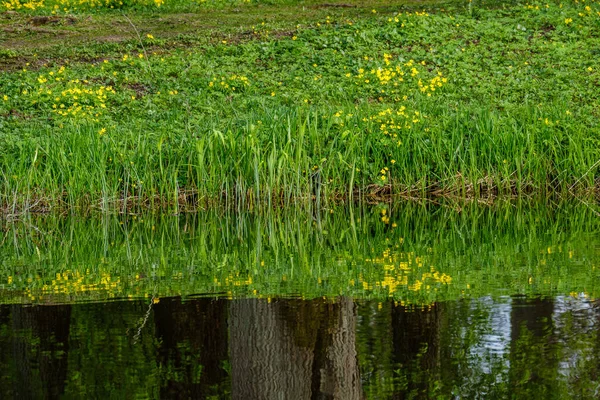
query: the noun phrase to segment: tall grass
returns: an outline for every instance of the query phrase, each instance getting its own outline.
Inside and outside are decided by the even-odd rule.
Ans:
[[[525,107],[518,115],[478,110],[455,113],[441,110],[439,118],[445,121],[443,134],[436,135],[415,131],[404,137],[402,145],[391,148],[373,134],[340,135],[339,129],[322,118],[322,110],[299,108],[281,108],[270,111],[278,121],[257,133],[256,127],[269,116],[256,112],[246,116],[246,126],[227,125],[212,129],[199,137],[193,131],[186,134],[177,131],[141,132],[124,132],[118,139],[100,137],[95,127],[69,126],[59,132],[48,130],[41,135],[45,139],[34,146],[16,147],[13,154],[2,156],[2,202],[6,211],[74,208],[84,210],[92,208],[107,211],[169,208],[173,211],[208,207],[216,204],[243,209],[289,205],[311,206],[318,196],[323,207],[328,207],[330,201],[356,199],[393,194],[410,197],[440,196],[481,197],[496,195],[532,195],[537,196],[596,188],[595,173],[587,173],[598,159],[598,149],[581,127],[567,128],[557,136],[555,131],[527,121],[537,121],[535,109]],[[374,169],[389,165],[391,160],[395,161],[385,182],[373,184]]]
[[[269,25],[253,28],[254,41],[207,45],[193,41],[190,48],[154,55],[145,48],[160,49],[167,41],[141,36],[142,43],[125,42],[101,62],[48,67],[5,74],[0,81],[0,209],[6,214],[52,210],[92,210],[132,212],[149,209],[176,212],[220,205],[241,210],[289,205],[323,209],[338,201],[377,201],[391,196],[483,198],[498,196],[582,196],[598,194],[600,147],[595,81],[599,76],[586,50],[600,33],[587,10],[582,18],[590,18],[590,24],[566,25],[564,16],[583,11],[577,2],[562,7],[549,7],[546,12],[509,5],[504,11],[481,9],[477,17],[459,9],[435,14],[405,13],[361,18],[357,21],[331,20],[306,26],[282,37],[269,37]],[[512,27],[516,24],[532,27],[531,37]],[[390,80],[379,73],[404,72]]]

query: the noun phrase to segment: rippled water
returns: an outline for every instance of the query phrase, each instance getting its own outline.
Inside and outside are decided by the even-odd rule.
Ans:
[[[4,223],[0,251],[0,398],[242,398],[246,399],[559,398],[596,398],[600,396],[600,255],[599,218],[586,207],[568,205],[552,208],[510,204],[481,207],[380,206],[357,210],[341,209],[315,216],[309,213],[261,215],[201,214],[186,217],[77,219],[46,218]]]

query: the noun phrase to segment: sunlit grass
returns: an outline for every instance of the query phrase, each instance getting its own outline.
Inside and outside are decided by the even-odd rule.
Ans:
[[[106,47],[106,55],[92,45],[89,50],[96,56],[92,62],[52,62],[3,74],[0,81],[0,206],[8,215],[28,211],[71,210],[131,211],[144,209],[191,210],[220,204],[245,209],[291,205],[311,207],[318,196],[319,207],[333,201],[379,198],[386,196],[484,198],[494,196],[585,196],[598,191],[599,142],[597,85],[600,71],[592,59],[599,45],[600,16],[597,2],[557,4],[513,4],[488,9],[471,2],[468,7],[397,12],[383,11],[357,18],[329,17],[298,25],[282,34],[274,21],[241,28],[237,35],[209,43],[186,35],[187,47],[166,51],[170,40],[140,27],[138,39]]]

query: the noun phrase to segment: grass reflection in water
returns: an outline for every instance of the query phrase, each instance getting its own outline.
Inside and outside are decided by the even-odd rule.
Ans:
[[[273,212],[265,214],[244,214],[217,212],[171,217],[125,216],[81,219],[35,218],[2,224],[3,239],[0,245],[0,289],[3,303],[44,303],[99,300],[114,298],[151,298],[159,302],[161,297],[195,295],[268,298],[286,296],[306,298],[347,296],[357,298],[384,300],[389,298],[401,305],[425,306],[436,301],[491,295],[523,294],[566,295],[596,298],[599,292],[598,267],[600,240],[597,236],[599,220],[589,208],[566,204],[554,208],[517,203],[503,203],[485,207],[465,205],[458,212],[456,205],[427,206],[408,204],[392,206],[384,204],[368,208],[334,209],[317,216],[301,212]]]

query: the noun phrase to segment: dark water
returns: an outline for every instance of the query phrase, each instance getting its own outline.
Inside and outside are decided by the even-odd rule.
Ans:
[[[10,305],[0,306],[0,393],[2,398],[222,398],[251,399],[474,398],[593,398],[598,395],[600,366],[600,303],[579,296],[546,298],[514,296],[494,300],[487,298],[435,303],[423,308],[399,306],[392,302],[358,301],[342,297],[334,300],[260,299],[163,298],[157,303],[138,301],[37,306]]]
[[[47,217],[0,223],[0,398],[185,399],[491,399],[527,399],[600,398],[600,217],[590,208],[572,204],[553,206],[508,203],[490,206],[464,205],[380,205],[368,208],[331,210],[317,215],[302,211],[263,214],[209,213],[181,216],[125,216],[78,218]]]

